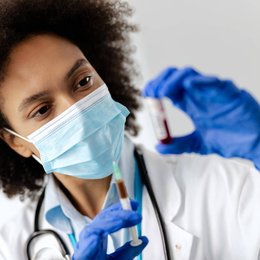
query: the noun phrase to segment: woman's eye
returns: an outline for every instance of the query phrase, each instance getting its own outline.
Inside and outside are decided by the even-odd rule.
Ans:
[[[44,116],[47,112],[48,114],[48,112],[50,108],[50,106],[48,105],[44,105],[46,106],[43,106],[38,110],[37,111],[34,115],[33,117],[39,117]]]
[[[87,76],[85,77],[79,81],[76,87],[76,89],[83,88],[87,86],[88,86],[91,81],[91,77],[93,76]]]

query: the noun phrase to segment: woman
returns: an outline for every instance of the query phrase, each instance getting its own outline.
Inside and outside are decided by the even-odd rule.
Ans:
[[[139,181],[144,160],[163,219],[169,247],[169,257],[176,259],[258,259],[260,241],[259,222],[260,212],[257,206],[260,198],[260,181],[258,172],[253,167],[222,159],[215,156],[202,157],[194,155],[186,155],[178,157],[164,157],[142,150],[143,157],[136,152],[133,144],[123,135],[125,122],[127,132],[137,134],[134,113],[139,107],[137,99],[138,92],[131,83],[132,77],[135,73],[130,57],[131,47],[128,42],[128,34],[136,29],[125,20],[131,13],[127,5],[116,1],[39,1],[17,0],[2,2],[0,12],[1,54],[1,138],[1,180],[5,193],[10,196],[18,194],[31,197],[33,202],[28,203],[18,217],[2,227],[0,241],[0,256],[4,259],[27,259],[25,251],[30,235],[38,228],[34,226],[36,204],[40,205],[37,220],[40,231],[49,229],[61,235],[74,259],[132,259],[141,253],[144,259],[162,259],[164,254],[161,238],[150,195]],[[141,236],[142,244],[138,246],[131,245],[128,227],[140,224],[141,215],[134,211],[122,210],[115,187],[115,181],[112,177],[112,160],[119,163],[130,196],[138,200],[143,219],[141,226],[142,233],[148,237],[150,242],[147,248],[143,251],[148,242],[147,237]],[[28,249],[28,255],[36,259],[63,259],[55,235],[48,233],[33,240]],[[39,193],[45,195],[41,204],[37,202]],[[132,200],[132,207],[136,210],[138,204]],[[43,192],[45,172],[47,185]]]

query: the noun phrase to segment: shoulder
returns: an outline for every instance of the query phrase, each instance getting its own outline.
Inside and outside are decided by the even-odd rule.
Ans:
[[[252,165],[232,159],[226,159],[216,155],[211,155],[203,156],[195,154],[169,155],[160,155],[151,151],[143,150],[146,166],[150,177],[156,188],[164,187],[170,184],[178,187],[178,188],[189,201],[189,198],[194,201],[195,198],[202,200],[206,196],[209,203],[218,198],[218,201],[230,201],[234,207],[239,207],[239,202],[242,196],[246,197],[250,189],[255,194],[250,197],[259,197],[259,192],[260,174]]]
[[[217,192],[226,191],[231,197],[236,194],[238,196],[242,191],[246,182],[252,182],[259,183],[260,179],[260,175],[253,165],[234,159],[227,159],[214,154],[215,155],[208,155],[204,156],[195,154],[185,154],[177,157],[176,170],[176,178],[194,186],[197,185],[201,188],[204,187],[207,189]]]
[[[23,223],[23,226],[30,227],[32,227],[32,220],[34,217],[35,210],[37,201],[27,201],[17,213],[0,226],[0,230],[2,231],[15,229],[17,232],[17,225],[19,230],[19,228],[18,224]],[[19,227],[22,228],[22,226]],[[13,224],[15,223],[16,225]]]
[[[143,149],[145,161],[150,169],[157,169],[157,171],[166,168],[166,165],[172,165],[172,172],[176,178],[181,179],[187,178],[193,181],[197,178],[201,183],[203,178],[207,178],[211,179],[227,181],[228,184],[232,179],[243,182],[248,178],[249,174],[254,178],[260,179],[260,175],[258,171],[253,167],[253,165],[239,160],[231,159],[227,159],[219,156],[215,154],[211,155],[188,154],[174,155],[161,155],[157,153]]]
[[[242,194],[248,195],[249,194],[244,192],[246,186],[253,190],[256,197],[259,190],[260,179],[260,175],[253,165],[233,159],[228,159],[215,155],[202,156],[194,154],[185,154],[178,157],[175,172],[175,178],[178,183],[183,184],[192,191],[202,194],[204,193],[213,196],[217,201],[221,201],[221,198],[233,204],[233,206],[238,207]]]
[[[34,215],[36,206],[36,202],[28,201],[21,209],[17,214],[1,225],[0,230],[0,245],[1,243],[0,252],[0,259],[24,259],[20,256],[25,252],[25,245],[28,238],[33,231]]]

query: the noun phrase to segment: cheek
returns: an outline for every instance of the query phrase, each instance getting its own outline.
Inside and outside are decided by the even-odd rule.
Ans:
[[[23,144],[22,145],[26,147],[34,154],[38,157],[40,157],[40,154],[38,150],[33,144],[28,142],[24,140],[19,139],[19,142]]]

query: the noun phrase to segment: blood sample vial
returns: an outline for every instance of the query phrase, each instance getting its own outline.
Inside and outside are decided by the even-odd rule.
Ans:
[[[167,144],[171,142],[172,140],[171,135],[170,137],[169,129],[165,113],[162,102],[161,100],[152,98],[146,98],[149,109],[149,113],[151,118],[153,127],[157,138],[162,144]]]

